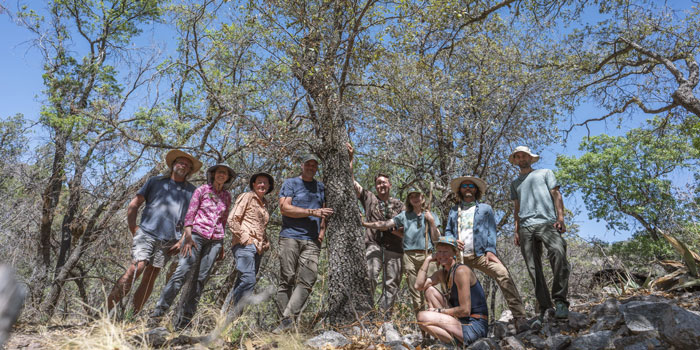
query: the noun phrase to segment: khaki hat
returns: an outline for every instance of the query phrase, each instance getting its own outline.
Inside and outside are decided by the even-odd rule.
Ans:
[[[231,186],[237,174],[235,172],[232,168],[225,164],[219,164],[214,165],[208,168],[206,174],[208,184],[212,183],[214,179],[214,174],[219,167],[223,167],[228,171],[229,175],[229,179],[225,182],[223,187],[228,190]]]
[[[454,179],[450,181],[450,187],[454,194],[459,196],[459,187],[462,182],[466,181],[470,181],[474,183],[478,187],[480,194],[477,200],[481,198],[485,193],[487,188],[487,184],[481,179],[477,177],[468,176],[459,177]]]
[[[533,163],[537,162],[540,158],[540,156],[531,152],[530,148],[526,146],[517,146],[514,151],[510,154],[508,159],[511,164],[515,164],[513,158],[514,154],[518,152],[524,152],[528,154],[533,157]]]
[[[301,160],[302,160],[302,164],[306,163],[308,161],[313,160],[317,162],[317,164],[320,164],[320,161],[318,157],[313,154],[309,153],[304,155]]]
[[[188,158],[192,163],[192,168],[190,174],[194,174],[202,167],[203,163],[191,155],[185,152],[178,150],[170,150],[165,156],[164,158],[167,166],[171,169],[173,168],[173,164],[176,159],[182,157]]]

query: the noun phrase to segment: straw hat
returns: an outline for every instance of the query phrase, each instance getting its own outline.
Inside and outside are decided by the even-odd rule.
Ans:
[[[475,198],[478,200],[485,194],[487,188],[487,184],[481,179],[477,177],[469,176],[459,177],[454,179],[450,181],[450,187],[455,195],[459,196],[459,187],[462,182],[466,181],[470,181],[474,183],[478,187],[479,191],[479,198]]]
[[[176,159],[181,157],[188,158],[192,163],[192,168],[190,174],[195,174],[202,166],[204,164],[193,156],[185,152],[178,150],[173,149],[169,151],[164,158],[167,166],[171,169],[173,168],[173,164]]]

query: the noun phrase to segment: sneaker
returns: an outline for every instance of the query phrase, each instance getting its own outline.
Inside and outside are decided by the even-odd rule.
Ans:
[[[280,334],[285,331],[289,329],[293,326],[293,322],[292,318],[288,317],[286,317],[281,320],[279,325],[271,332],[274,334]]]
[[[543,326],[543,317],[541,316],[537,316],[530,322],[529,327],[532,330],[540,330]]]
[[[555,302],[556,307],[555,314],[555,318],[560,319],[564,319],[568,318],[569,313],[568,309],[568,305],[566,303],[559,301]]]

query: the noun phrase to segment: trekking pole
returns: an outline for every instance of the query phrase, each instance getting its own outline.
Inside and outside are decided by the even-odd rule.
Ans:
[[[431,209],[432,200],[434,183],[431,180],[430,185],[426,210],[429,212]],[[430,228],[426,226],[425,231],[425,258],[427,258],[428,254],[429,245],[430,233],[429,235]]]

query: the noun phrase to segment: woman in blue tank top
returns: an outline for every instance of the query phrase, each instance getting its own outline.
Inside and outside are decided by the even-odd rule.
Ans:
[[[488,310],[484,291],[472,270],[468,267],[457,262],[456,257],[458,253],[457,242],[455,238],[450,236],[441,236],[436,245],[436,253],[427,258],[418,272],[415,288],[425,292],[428,310],[419,312],[417,317],[421,329],[446,343],[462,342],[465,346],[488,334]],[[429,277],[427,275],[428,267],[434,262],[443,267]],[[444,295],[433,286],[441,283]]]

